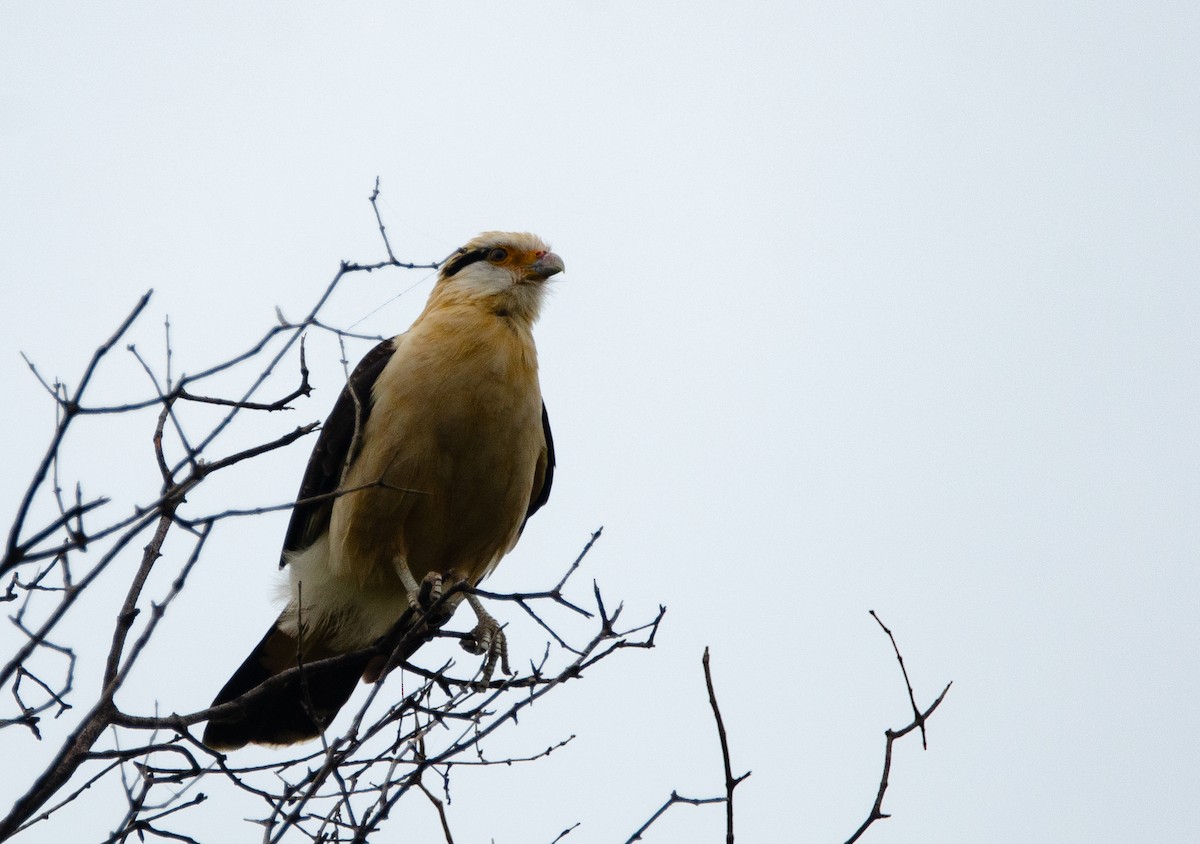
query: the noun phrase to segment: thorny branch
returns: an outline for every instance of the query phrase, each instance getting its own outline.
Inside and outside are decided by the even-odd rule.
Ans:
[[[366,841],[385,826],[409,793],[434,806],[446,841],[453,842],[448,803],[431,788],[436,780],[446,794],[455,768],[527,763],[561,749],[573,736],[533,753],[492,757],[488,741],[539,699],[627,648],[652,648],[663,610],[646,623],[619,628],[621,609],[608,613],[597,588],[589,588],[597,607],[585,609],[567,590],[599,530],[557,583],[541,590],[495,596],[514,603],[549,635],[544,654],[518,675],[484,682],[431,651],[433,666],[415,661],[416,647],[435,638],[467,635],[438,629],[429,619],[402,618],[396,635],[374,646],[395,664],[344,715],[340,733],[328,732],[317,746],[293,748],[264,764],[248,764],[200,745],[196,726],[268,693],[273,686],[340,660],[362,660],[363,652],[305,665],[268,681],[235,701],[197,711],[160,713],[126,688],[170,610],[182,596],[212,537],[231,518],[296,506],[268,504],[206,512],[196,493],[213,477],[243,470],[267,453],[290,446],[316,429],[315,423],[262,435],[262,415],[283,411],[312,392],[303,340],[306,333],[329,332],[341,343],[366,337],[322,322],[322,310],[348,275],[390,268],[438,268],[439,264],[397,261],[379,211],[377,182],[370,199],[388,259],[377,263],[343,262],[305,317],[295,322],[279,317],[247,350],[188,374],[177,373],[171,338],[180,325],[164,319],[165,359],[161,373],[131,339],[152,297],[146,293],[90,357],[75,388],[45,378],[27,357],[28,367],[55,404],[55,428],[16,510],[0,562],[0,603],[8,604],[18,641],[0,664],[0,687],[11,691],[0,712],[0,729],[18,725],[31,739],[51,738],[57,746],[29,776],[25,791],[0,817],[0,840],[81,811],[87,794],[118,787],[123,805],[107,842],[158,839],[194,842],[185,825],[205,803],[237,791],[258,802],[263,840]],[[60,475],[68,471],[62,444],[88,435],[87,419],[111,415],[147,430],[158,489],[139,498],[131,488],[89,495],[76,483],[73,501],[61,491]],[[96,402],[93,389],[122,344],[149,385],[149,396],[119,403]],[[70,642],[67,621],[78,615],[87,595],[89,628],[102,631],[103,601],[110,601],[100,658]],[[280,396],[261,397],[287,360],[298,362],[298,380]],[[257,438],[234,452],[218,453],[218,439],[234,427]],[[96,587],[102,577],[121,592],[104,598]]]
[[[25,363],[55,404],[55,426],[17,507],[0,561],[0,603],[8,605],[17,643],[0,664],[0,728],[21,727],[12,734],[56,743],[40,768],[31,768],[26,791],[0,819],[0,841],[56,819],[94,813],[86,795],[100,791],[122,796],[107,842],[158,839],[196,843],[182,828],[207,805],[240,795],[259,807],[253,818],[265,843],[294,839],[328,842],[365,842],[384,829],[409,794],[433,807],[445,842],[454,842],[448,789],[456,769],[531,763],[566,746],[574,735],[527,754],[492,756],[489,742],[546,695],[628,648],[652,648],[666,608],[641,623],[623,627],[621,605],[610,611],[597,584],[580,591],[573,579],[602,533],[598,528],[559,580],[548,588],[514,594],[454,589],[521,608],[516,623],[531,623],[548,635],[544,651],[517,674],[483,682],[474,662],[445,657],[433,640],[468,635],[439,627],[447,619],[405,614],[390,635],[370,649],[296,667],[227,704],[194,711],[160,713],[127,687],[168,613],[180,599],[213,537],[229,520],[294,507],[289,503],[211,509],[190,501],[214,476],[241,471],[269,452],[288,447],[315,431],[316,423],[264,434],[260,422],[312,393],[304,343],[306,334],[331,333],[343,348],[347,340],[379,340],[323,322],[323,308],[349,274],[387,269],[437,269],[440,262],[408,263],[397,260],[379,209],[379,181],[369,197],[387,260],[362,264],[343,261],[304,318],[292,322],[276,310],[276,321],[242,352],[188,374],[176,374],[171,321],[164,319],[165,357],[161,374],[130,340],[152,297],[145,293],[109,337],[94,350],[73,390],[60,380],[47,380],[28,357]],[[387,658],[388,666],[316,745],[294,747],[258,763],[212,751],[199,742],[195,728],[211,718],[229,714],[300,676],[371,656]],[[146,428],[156,470],[153,491],[116,489],[85,494],[82,480],[65,494],[61,477],[69,471],[62,443],[88,435],[85,420],[110,415]],[[733,842],[733,791],[750,773],[735,777],[706,649],[702,664],[723,760],[725,795],[696,798],[674,792],[628,841],[636,841],[674,805],[726,805],[726,841]],[[149,383],[148,396],[117,404],[94,401],[92,388],[122,343]],[[916,720],[901,730],[887,731],[884,772],[872,813],[852,841],[881,816],[894,741],[924,724],[946,693],[921,713],[908,684]],[[68,623],[86,602],[98,655],[71,642]],[[261,394],[294,352],[299,376],[294,384],[273,397]],[[255,444],[216,454],[219,438],[235,427]],[[104,578],[117,592],[104,597],[96,585]],[[555,841],[579,827],[566,826]]]
[[[717,729],[723,765],[725,782],[725,796],[698,798],[685,797],[673,790],[667,800],[627,839],[626,844],[641,840],[644,833],[675,805],[701,806],[711,804],[724,804],[726,808],[726,844],[734,844],[734,826],[733,793],[735,788],[751,775],[750,771],[736,777],[733,776],[728,742],[723,719],[717,702],[712,678],[709,650],[706,646],[702,659],[702,664],[709,703]]]
[[[636,841],[642,840],[642,835],[655,823],[673,806],[683,804],[697,806],[709,804],[724,803],[727,798],[721,797],[693,798],[680,795],[676,791],[672,791],[670,796],[632,836],[625,843],[630,844]]]
[[[726,844],[734,844],[734,823],[733,796],[735,788],[751,775],[750,770],[736,778],[733,774],[728,740],[722,716],[716,698],[711,669],[709,649],[705,648],[702,660],[709,703],[717,729],[721,750],[725,790],[724,796],[696,798],[683,796],[673,789],[667,800],[626,840],[626,844],[641,840],[643,835],[675,805],[699,806],[713,804],[724,804],[726,808]],[[904,728],[886,731],[885,756],[883,770],[873,806],[867,817],[846,844],[858,841],[873,822],[890,816],[882,812],[882,804],[889,780],[894,742],[915,729],[921,728],[923,737],[926,722],[945,697],[951,684],[947,685],[933,703],[923,711],[919,709],[895,637],[874,612],[870,611],[871,616],[888,635],[901,668],[914,714],[914,720]]]

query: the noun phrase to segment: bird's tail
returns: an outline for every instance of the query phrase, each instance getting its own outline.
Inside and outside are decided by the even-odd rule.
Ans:
[[[215,697],[212,707],[234,701],[272,678],[300,664],[302,668],[243,703],[235,712],[209,721],[203,735],[203,743],[214,750],[233,750],[250,743],[277,745],[291,744],[315,738],[324,729],[350,697],[368,662],[368,657],[343,661],[331,667],[309,667],[305,665],[337,654],[329,649],[306,642],[302,651],[295,636],[284,631],[277,621]]]

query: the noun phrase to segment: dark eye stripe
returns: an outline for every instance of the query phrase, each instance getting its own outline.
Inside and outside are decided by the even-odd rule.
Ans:
[[[462,253],[446,264],[442,272],[443,277],[449,278],[470,264],[487,259],[490,249],[482,248]]]

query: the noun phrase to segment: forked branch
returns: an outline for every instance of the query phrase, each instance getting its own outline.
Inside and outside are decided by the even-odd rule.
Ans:
[[[948,683],[931,705],[922,711],[916,703],[914,692],[901,654],[893,634],[872,610],[870,614],[889,637],[902,672],[914,717],[910,723],[900,729],[889,729],[885,731],[885,747],[883,767],[875,799],[867,817],[845,844],[852,844],[860,839],[866,831],[874,822],[889,817],[882,809],[883,800],[888,787],[892,763],[893,744],[899,739],[916,729],[920,729],[922,735],[923,747],[927,747],[925,740],[925,724],[934,711],[939,707],[953,683]]]

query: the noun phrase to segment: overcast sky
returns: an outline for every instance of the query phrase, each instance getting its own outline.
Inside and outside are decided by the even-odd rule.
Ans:
[[[367,195],[381,177],[381,209],[402,260],[435,261],[483,229],[532,230],[550,241],[567,264],[536,333],[559,459],[553,497],[488,584],[500,590],[545,588],[601,524],[606,533],[583,571],[638,619],[669,606],[658,649],[622,656],[535,710],[496,747],[533,753],[574,732],[579,739],[549,760],[457,780],[449,820],[461,841],[544,842],[581,820],[569,841],[624,841],[670,792],[720,794],[722,774],[699,661],[709,645],[736,768],[755,772],[738,791],[738,841],[843,841],[865,817],[878,783],[885,727],[905,724],[909,707],[889,643],[867,614],[873,608],[896,631],[921,702],[955,682],[929,729],[929,751],[900,744],[882,821],[869,842],[1175,841],[1195,834],[1200,587],[1200,284],[1200,3],[889,2],[99,3],[42,1],[0,10],[0,373],[7,397],[0,509],[10,514],[49,434],[53,409],[17,354],[69,381],[145,290],[156,294],[131,340],[161,360],[163,317],[171,317],[176,370],[197,370],[248,345],[282,311],[300,317],[343,261],[384,258]],[[130,708],[186,712],[202,707],[274,617],[273,582],[286,513],[240,522],[220,537],[166,626]],[[331,305],[330,320],[384,336],[403,331],[423,306],[431,275],[396,270],[349,279]],[[97,494],[153,474],[146,428],[109,430],[72,452],[73,469]],[[327,415],[341,383],[337,346],[315,336],[309,350],[317,391],[285,420],[263,419],[260,438]],[[303,443],[227,492],[230,507],[283,502],[294,493],[308,453]],[[721,810],[678,808],[651,841],[721,841]],[[125,397],[146,389],[135,361],[117,353],[99,395]],[[0,758],[57,748],[65,721],[40,750],[10,729],[0,735]],[[253,839],[240,817],[217,818],[205,841]],[[429,807],[415,803],[402,822],[416,841],[435,832]],[[5,806],[29,781],[8,761],[0,781]],[[535,628],[512,642],[525,660],[543,648]],[[199,644],[196,633],[217,618],[220,644]],[[20,840],[63,841],[61,829]]]

